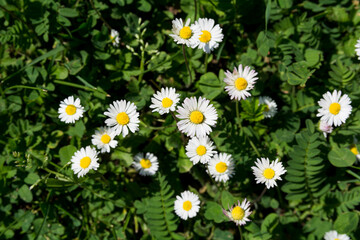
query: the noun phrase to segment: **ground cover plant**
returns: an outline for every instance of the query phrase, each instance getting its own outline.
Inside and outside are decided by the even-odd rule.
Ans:
[[[294,0],[182,0],[178,1],[130,0],[0,0],[0,192],[0,239],[238,239],[255,240],[278,239],[318,239],[333,240],[360,239],[359,217],[360,191],[359,161],[360,135],[360,90],[359,85],[360,41],[360,1],[341,0],[298,1]]]

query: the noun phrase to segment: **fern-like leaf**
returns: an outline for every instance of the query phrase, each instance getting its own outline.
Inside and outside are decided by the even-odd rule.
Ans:
[[[322,144],[319,137],[319,133],[315,133],[315,128],[311,120],[306,120],[307,129],[297,134],[296,135],[296,139],[297,145],[294,146],[293,151],[289,154],[292,160],[288,161],[287,173],[285,177],[287,183],[282,187],[282,191],[287,193],[286,199],[291,200],[308,200],[312,203],[321,196],[326,193],[330,186],[329,183],[325,185],[326,181],[326,177],[323,173],[324,166],[323,159],[319,156],[321,151],[317,148]]]
[[[330,200],[333,204],[333,207],[336,207],[336,210],[338,214],[351,211],[352,210],[357,206],[360,204],[360,187],[357,187],[347,192],[336,191],[335,193],[329,193],[327,197],[328,201]]]
[[[176,234],[175,231],[177,228],[177,224],[178,218],[174,214],[174,197],[173,199],[174,192],[171,187],[165,179],[165,177],[159,174],[158,181],[160,186],[160,190],[152,197],[146,202],[146,207],[144,215],[145,219],[150,230],[151,235],[156,239],[185,239],[180,235]]]
[[[330,82],[334,85],[338,87],[344,88],[346,86],[352,81],[355,76],[355,71],[343,65],[343,64],[339,59],[336,61],[336,65],[334,64],[330,66],[332,70],[332,71],[329,72],[330,80]]]

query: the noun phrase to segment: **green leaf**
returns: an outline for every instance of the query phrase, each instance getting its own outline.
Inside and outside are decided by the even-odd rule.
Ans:
[[[355,212],[349,212],[339,215],[334,224],[334,229],[340,233],[344,233],[346,234],[350,233],[355,230],[356,230],[359,222],[359,215]]]
[[[230,207],[236,202],[233,201],[235,201],[233,196],[227,191],[223,191],[221,195],[221,202],[224,209],[228,209]]]
[[[29,188],[28,185],[24,184],[19,190],[18,192],[21,199],[25,201],[26,202],[30,203],[33,199],[33,197],[32,193]]]
[[[35,183],[36,181],[40,179],[40,177],[35,173],[29,173],[28,175],[24,180],[24,182],[31,185]]]
[[[299,85],[303,87],[304,87],[307,81],[313,73],[316,70],[311,70],[311,72],[308,68],[308,63],[304,61],[302,61],[294,63],[287,68],[287,70],[286,74],[288,83],[292,85]]]
[[[224,215],[222,211],[222,207],[218,204],[216,202],[208,201],[206,204],[206,208],[205,213],[204,215],[206,219],[215,221],[216,223],[220,223],[225,221],[229,219]]]
[[[204,97],[210,100],[214,99],[215,98],[220,94],[223,92],[223,86],[224,86],[223,82],[221,82],[215,74],[211,72],[209,72],[204,74],[203,74],[197,84],[200,90],[204,95]]]
[[[69,146],[65,146],[61,148],[60,148],[59,152],[60,160],[63,165],[69,162],[74,154],[77,150],[73,145],[67,145]]]
[[[60,8],[59,10],[59,14],[65,17],[70,17],[70,18],[79,16],[79,14],[76,9],[70,8]]]
[[[52,74],[55,78],[55,79],[59,79],[62,80],[67,78],[69,73],[68,69],[65,67],[61,66],[57,66],[55,70]]]
[[[356,159],[355,155],[348,149],[343,149],[335,147],[329,152],[328,157],[331,164],[337,167],[347,167],[352,166]]]
[[[182,173],[189,172],[193,165],[193,164],[187,156],[185,152],[185,148],[182,146],[179,151],[179,156],[177,164],[178,169],[179,167],[179,172]]]

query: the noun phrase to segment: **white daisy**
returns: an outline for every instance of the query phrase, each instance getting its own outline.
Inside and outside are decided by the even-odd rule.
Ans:
[[[352,109],[351,104],[350,106],[351,101],[347,94],[342,95],[341,97],[341,91],[334,90],[332,94],[329,92],[323,94],[323,98],[319,101],[318,102],[321,108],[317,110],[320,112],[316,115],[321,118],[321,120],[326,122],[329,125],[339,126],[346,121],[350,114]]]
[[[190,21],[188,18],[184,26],[182,19],[176,19],[172,21],[172,30],[173,34],[169,34],[174,40],[176,44],[186,44],[187,47],[192,47],[192,48],[197,45],[198,40],[194,34],[194,31],[196,26],[193,24],[189,27]]]
[[[259,99],[259,104],[264,104],[266,105],[264,113],[263,113],[265,118],[270,118],[274,116],[277,112],[277,105],[275,101],[269,97],[267,96],[260,96]]]
[[[280,176],[284,174],[286,171],[282,165],[282,163],[278,161],[278,159],[270,163],[268,158],[261,158],[261,160],[257,158],[257,162],[255,162],[256,166],[251,167],[256,178],[256,183],[265,183],[265,184],[268,189],[272,187],[277,186],[276,180],[282,180]]]
[[[150,108],[153,108],[152,112],[159,112],[161,115],[165,113],[169,113],[169,111],[175,111],[175,108],[180,99],[179,100],[180,94],[176,94],[176,90],[175,88],[171,88],[165,87],[167,88],[161,88],[161,92],[157,91],[156,95],[155,93],[151,99],[152,103],[152,105],[150,105]]]
[[[214,49],[218,47],[220,42],[222,42],[224,36],[222,33],[222,28],[218,25],[220,24],[215,25],[215,21],[213,19],[201,18],[195,22],[195,27],[194,34],[196,37],[197,41],[195,46],[194,47],[198,46],[199,49],[203,49],[204,52],[209,53]]]
[[[69,123],[76,123],[74,122],[82,117],[83,117],[84,110],[84,106],[83,108],[80,103],[80,99],[78,97],[74,102],[74,98],[75,97],[71,96],[61,101],[59,109],[58,108],[59,117],[62,122]]]
[[[177,124],[179,130],[187,135],[187,136],[192,137],[196,136],[201,137],[208,135],[212,130],[210,126],[215,126],[218,116],[216,110],[210,102],[210,101],[206,99],[201,97],[197,100],[195,96],[190,98],[186,98],[183,103],[182,107],[178,106],[177,111],[178,115],[176,115],[180,120]]]
[[[319,128],[323,133],[325,138],[327,137],[327,134],[329,134],[333,131],[333,127],[331,125],[327,124],[328,123],[324,121],[320,121]]]
[[[137,109],[134,103],[129,102],[125,100],[118,100],[113,102],[104,114],[110,118],[105,120],[106,125],[112,128],[118,136],[121,132],[124,138],[129,132],[129,130],[133,133],[138,130],[139,122],[140,122],[138,118],[140,114],[135,110]]]
[[[326,232],[324,236],[324,240],[350,240],[350,237],[345,234],[338,234],[337,231],[333,230],[332,231]]]
[[[234,173],[235,166],[231,155],[226,153],[218,153],[220,154],[215,154],[210,160],[208,164],[208,172],[214,179],[215,177],[215,181],[221,182],[227,182]]]
[[[101,153],[110,152],[110,148],[114,148],[117,146],[118,142],[119,141],[114,140],[116,134],[111,128],[107,127],[101,127],[100,130],[96,130],[94,135],[92,135],[92,144],[97,146],[96,147],[100,150],[101,150]]]
[[[227,85],[226,87],[225,85],[225,90],[229,95],[231,99],[235,99],[240,101],[242,99],[246,100],[245,99],[252,95],[247,91],[249,91],[254,88],[254,84],[255,84],[258,77],[256,77],[258,73],[256,71],[252,70],[247,65],[243,70],[243,67],[241,63],[238,68],[238,70],[235,66],[232,74],[228,69],[225,73],[226,77],[225,76],[224,81]]]
[[[157,158],[154,154],[150,153],[147,153],[146,152],[145,157],[143,153],[139,153],[135,155],[133,165],[136,170],[140,172],[138,173],[143,176],[153,176],[157,171],[159,167],[158,159]]]
[[[236,223],[236,225],[245,225],[247,221],[250,221],[250,219],[248,219],[248,216],[252,213],[250,210],[250,202],[248,202],[246,198],[242,201],[241,205],[239,199],[237,206],[236,204],[230,208],[229,207],[229,211],[226,211],[224,208],[223,211],[224,215],[226,216],[232,221]]]
[[[178,216],[184,220],[195,217],[199,211],[200,207],[200,202],[199,197],[195,194],[189,191],[185,191],[181,193],[181,196],[176,196],[176,199],[174,203],[174,208],[175,212]]]
[[[110,38],[112,42],[113,46],[117,46],[115,47],[119,46],[120,41],[119,32],[113,29],[111,31]]]
[[[208,163],[211,158],[211,157],[217,152],[212,150],[214,149],[213,142],[206,136],[204,137],[199,137],[201,138],[194,137],[190,139],[186,147],[186,154],[194,164],[196,164],[200,161],[203,165],[204,164]]]
[[[71,159],[72,164],[71,168],[74,172],[74,174],[77,174],[78,178],[83,176],[87,174],[91,168],[92,169],[96,170],[99,166],[98,160],[97,151],[89,146],[85,147],[87,148],[82,148],[74,153],[74,154]]]
[[[359,61],[360,59],[360,38],[358,41],[357,39],[357,45],[356,43],[355,48],[356,56],[357,54]]]

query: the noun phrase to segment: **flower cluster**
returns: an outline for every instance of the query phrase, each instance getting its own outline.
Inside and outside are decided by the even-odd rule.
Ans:
[[[189,26],[190,22],[189,18],[185,23],[180,19],[176,19],[172,21],[172,30],[173,34],[169,34],[174,40],[177,44],[184,44],[188,47],[202,49],[204,52],[209,53],[214,49],[217,48],[222,41],[224,36],[222,33],[222,28],[217,23],[215,26],[215,22],[213,19],[201,18],[194,23]]]

